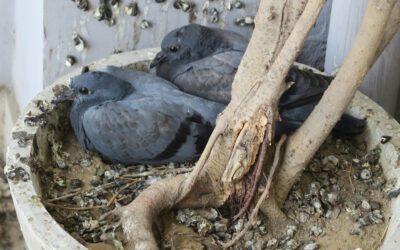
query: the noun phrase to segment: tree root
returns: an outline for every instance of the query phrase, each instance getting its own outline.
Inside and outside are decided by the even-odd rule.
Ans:
[[[275,172],[280,162],[280,156],[281,148],[286,139],[286,135],[283,135],[277,145],[272,166],[271,167],[269,175],[267,179],[266,185],[262,194],[258,201],[249,218],[249,222],[243,230],[237,234],[235,238],[223,245],[224,248],[228,248],[232,246],[240,240],[245,234],[248,230],[249,230],[256,224],[258,212],[264,201],[269,195],[272,182]]]
[[[233,218],[234,221],[238,219],[240,217],[246,212],[250,205],[253,200],[254,195],[255,196],[261,175],[263,169],[265,158],[267,151],[267,149],[269,142],[267,134],[265,134],[264,139],[264,140],[259,151],[259,153],[253,176],[251,183],[251,190],[246,194],[244,204],[243,204],[241,209],[240,210]]]
[[[133,249],[158,249],[158,245],[153,233],[153,225],[154,221],[159,215],[161,211],[169,209],[176,204],[176,200],[180,199],[181,188],[187,177],[180,175],[170,179],[160,181],[147,188],[145,192],[143,192],[132,202],[128,205],[119,209],[117,212],[121,217],[122,227],[124,231],[132,245]],[[198,206],[205,206],[210,204],[203,204],[200,200]]]

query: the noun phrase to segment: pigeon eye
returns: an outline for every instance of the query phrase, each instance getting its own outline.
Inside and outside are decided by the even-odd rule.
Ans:
[[[86,87],[82,87],[80,88],[79,89],[79,93],[85,95],[86,95],[90,92],[89,91]]]
[[[171,52],[177,52],[179,50],[179,46],[171,46],[170,49]]]

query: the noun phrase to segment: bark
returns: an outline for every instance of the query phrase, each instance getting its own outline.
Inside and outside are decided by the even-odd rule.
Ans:
[[[371,0],[368,4],[366,12],[360,29],[357,35],[350,52],[334,80],[324,94],[320,102],[315,108],[309,117],[304,123],[289,139],[281,170],[277,176],[278,184],[277,182],[276,193],[279,205],[283,205],[288,193],[293,185],[301,174],[306,165],[324,141],[349,104],[363,79],[375,60],[377,51],[382,42],[382,38],[385,33],[385,27],[396,0]]]

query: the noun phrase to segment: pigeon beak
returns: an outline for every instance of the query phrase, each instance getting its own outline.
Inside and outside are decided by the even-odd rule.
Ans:
[[[57,105],[63,102],[68,101],[73,101],[75,99],[76,95],[76,94],[72,89],[68,89],[61,95],[51,102],[55,105]]]
[[[167,54],[163,51],[159,51],[161,52],[158,52],[153,60],[150,65],[150,68],[153,68],[157,66],[163,62],[167,58]]]

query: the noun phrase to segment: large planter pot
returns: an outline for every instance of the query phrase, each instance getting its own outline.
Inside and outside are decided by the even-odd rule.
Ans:
[[[67,233],[52,217],[47,211],[40,198],[42,192],[37,169],[40,163],[50,159],[51,151],[49,144],[45,138],[50,136],[49,128],[61,119],[67,117],[67,112],[50,104],[58,92],[67,85],[69,78],[80,73],[80,71],[76,71],[61,78],[43,91],[29,104],[24,113],[19,119],[14,127],[11,140],[8,146],[7,158],[6,175],[9,179],[10,187],[17,214],[26,243],[29,249],[87,249]],[[359,117],[368,117],[368,127],[364,135],[368,147],[372,148],[378,145],[381,149],[381,164],[387,179],[396,177],[400,180],[400,125],[375,103],[361,93],[357,93],[349,109],[351,113]],[[153,58],[158,49],[144,49],[146,50],[135,51],[114,55],[107,59],[101,60],[90,65],[90,70],[109,65],[121,66],[133,68],[140,70],[147,70],[150,59]],[[392,198],[391,203],[391,211],[392,215],[387,233],[380,249],[397,249],[400,238],[400,198]],[[381,145],[380,140],[383,135],[392,136],[391,141]],[[400,188],[400,184],[397,183],[395,188]],[[41,159],[38,164],[37,158]]]

